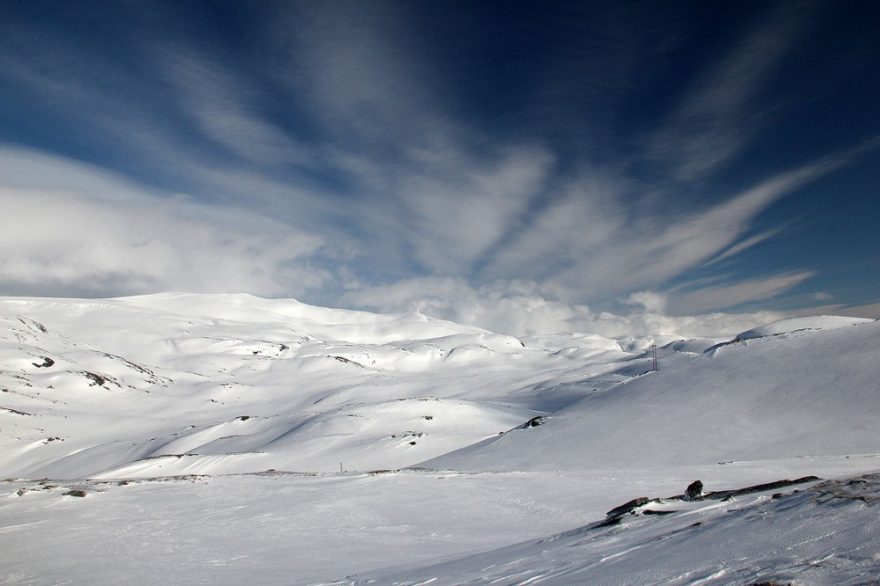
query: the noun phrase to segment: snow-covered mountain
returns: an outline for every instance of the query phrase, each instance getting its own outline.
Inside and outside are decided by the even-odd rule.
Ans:
[[[267,300],[246,296],[165,294],[133,298],[93,301],[7,299],[0,302],[4,327],[0,344],[0,382],[5,420],[0,468],[8,475],[34,477],[153,476],[159,474],[257,472],[272,469],[321,472],[343,469],[364,471],[412,465],[506,430],[536,416],[545,399],[535,399],[530,391],[547,380],[578,379],[584,362],[525,345],[520,340],[415,314],[392,316],[311,307],[291,300]],[[579,349],[599,347],[608,361],[625,356],[612,341],[584,338]]]
[[[313,307],[291,300],[267,300],[244,295],[165,294],[102,300],[0,298],[0,473],[6,498],[0,499],[0,583],[156,583],[301,583],[330,581],[388,583],[643,583],[752,582],[762,579],[857,581],[880,569],[878,532],[847,533],[847,528],[871,528],[880,491],[874,475],[847,485],[844,479],[880,470],[880,322],[828,316],[785,320],[726,339],[613,340],[585,333],[519,339],[416,314],[388,315]],[[734,501],[673,499],[634,509],[621,524],[601,525],[607,510],[636,497],[673,496],[698,477],[710,490],[723,490],[810,475],[832,480],[789,487],[772,499],[770,489],[736,496]],[[99,561],[108,541],[120,556],[112,565]],[[660,371],[652,372],[648,346],[657,340]],[[747,534],[751,546],[730,546]],[[760,571],[745,572],[751,558]],[[700,552],[697,566],[686,552]]]

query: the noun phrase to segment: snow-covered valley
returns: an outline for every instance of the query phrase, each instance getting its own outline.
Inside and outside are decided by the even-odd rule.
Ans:
[[[563,334],[519,339],[416,314],[388,315],[313,307],[290,300],[269,300],[243,295],[165,294],[98,300],[0,298],[0,479],[0,584],[212,583],[545,584],[788,583],[867,583],[880,571],[880,533],[877,518],[880,460],[880,322],[851,318],[797,318],[724,338],[688,340],[672,335],[619,341],[588,334]],[[811,475],[823,479],[719,499],[668,499],[699,478],[710,493]],[[605,526],[606,511],[641,496],[658,499]],[[659,371],[651,372],[650,344],[658,344]]]

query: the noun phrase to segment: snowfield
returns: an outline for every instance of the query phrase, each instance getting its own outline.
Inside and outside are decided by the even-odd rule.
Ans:
[[[828,316],[786,320],[727,338],[688,340],[667,333],[654,339],[614,340],[580,332],[519,339],[416,314],[388,315],[313,307],[291,300],[265,300],[248,295],[165,294],[98,300],[0,298],[0,479],[0,584],[242,584],[687,584],[728,583],[865,584],[880,574],[880,438],[880,322]],[[809,476],[821,479],[721,496],[678,498],[698,478],[709,494]],[[640,496],[648,499],[621,517],[606,517],[607,511]],[[651,373],[650,344],[657,343],[660,371]]]

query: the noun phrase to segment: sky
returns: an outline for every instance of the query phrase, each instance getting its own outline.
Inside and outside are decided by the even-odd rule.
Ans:
[[[516,334],[572,330],[623,334],[668,328],[700,333],[792,314],[831,312],[880,317],[880,99],[880,4],[860,1],[736,2],[492,2],[403,0],[363,2],[0,0],[0,295],[103,297],[166,291],[243,292],[325,305],[393,312],[416,311]]]

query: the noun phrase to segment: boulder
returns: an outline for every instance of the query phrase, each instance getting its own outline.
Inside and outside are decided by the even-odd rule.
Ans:
[[[687,487],[685,493],[685,497],[689,500],[695,500],[700,499],[703,495],[703,484],[700,480],[696,480]]]

